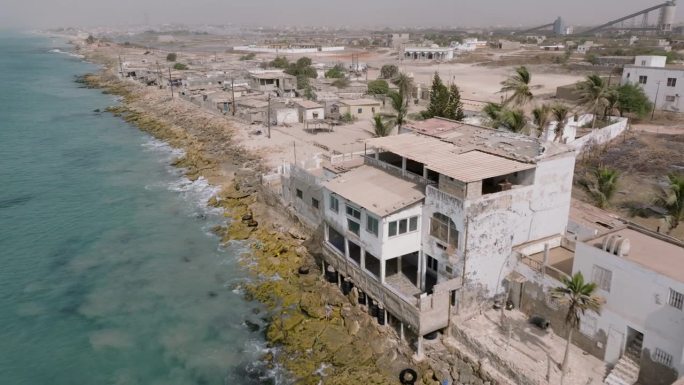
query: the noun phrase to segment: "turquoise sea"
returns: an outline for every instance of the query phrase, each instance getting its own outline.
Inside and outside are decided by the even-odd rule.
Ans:
[[[34,35],[0,32],[0,235],[0,385],[100,385],[246,384],[277,383],[275,375],[254,363],[264,352],[263,332],[245,327],[245,320],[264,326],[259,305],[245,301],[238,288],[247,275],[236,262],[245,245],[233,244],[222,248],[209,229],[222,221],[221,213],[204,207],[214,189],[203,181],[190,182],[168,164],[180,153],[107,113],[94,112],[118,102],[112,97],[74,83],[75,77],[98,68],[68,53],[70,48],[64,40]]]

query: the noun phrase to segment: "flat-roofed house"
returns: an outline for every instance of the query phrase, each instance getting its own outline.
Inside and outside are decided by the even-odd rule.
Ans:
[[[304,123],[304,122],[321,120],[325,119],[325,107],[322,105],[316,102],[308,100],[302,100],[295,102],[298,108],[299,122]]]
[[[262,92],[274,92],[278,94],[278,96],[294,96],[294,92],[296,88],[296,77],[285,73],[281,71],[261,71],[259,72],[250,73],[250,78],[251,86],[255,89]]]
[[[373,99],[356,99],[352,100],[341,100],[334,103],[338,110],[333,109],[333,113],[337,113],[341,116],[348,114],[357,119],[362,120],[371,120],[375,114],[380,112],[382,105],[380,101]]]

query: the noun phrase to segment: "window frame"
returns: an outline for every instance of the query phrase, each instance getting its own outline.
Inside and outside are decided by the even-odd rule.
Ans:
[[[360,236],[360,231],[361,227],[360,223],[350,218],[347,218],[347,229],[352,233],[358,236]]]
[[[299,199],[303,200],[303,191],[300,189],[296,188],[296,197]]]
[[[311,204],[313,208],[318,209],[320,208],[320,201],[317,199],[313,197],[311,199]]]
[[[673,95],[666,95],[665,100],[667,102],[674,102],[676,101],[676,97]]]
[[[668,77],[667,80],[667,86],[670,87],[676,87],[677,80],[676,76],[675,78],[672,78]]]
[[[638,83],[641,84],[647,84],[648,80],[648,76],[646,75],[639,75]]]
[[[393,237],[411,233],[418,231],[418,223],[420,216],[415,215],[413,216],[407,217],[388,222],[388,237]],[[411,231],[411,224],[412,220],[416,224],[415,229]]]
[[[366,231],[376,237],[380,236],[379,235],[379,223],[380,223],[379,219],[369,214],[366,214]],[[375,224],[372,227],[371,224]]]
[[[654,361],[663,365],[671,368],[672,367],[673,359],[673,355],[657,347],[655,347],[652,357],[653,361]]]
[[[592,268],[592,282],[596,283],[597,287],[609,293],[611,288],[612,282],[612,271],[598,265],[594,264]]]
[[[339,201],[335,196],[331,195],[329,197],[329,209],[334,212],[337,213],[339,213]]]
[[[681,310],[679,311],[684,310],[684,293],[679,292],[671,288],[669,289],[668,304],[668,305],[676,309]]]
[[[438,272],[439,266],[439,261],[435,258],[431,256],[426,254],[426,268],[431,271],[436,272]]]
[[[362,217],[361,210],[347,203],[346,205],[345,203],[345,212],[347,216],[347,217],[352,218],[355,220],[360,221]],[[354,214],[358,212],[358,216]]]
[[[430,227],[429,232],[430,236],[441,242],[445,243],[455,249],[458,249],[459,245],[460,232],[451,218],[439,212],[435,212],[430,218]],[[439,224],[440,228],[434,226]]]

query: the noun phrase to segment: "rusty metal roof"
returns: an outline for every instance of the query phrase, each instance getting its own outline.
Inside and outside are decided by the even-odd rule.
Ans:
[[[409,133],[395,136],[371,139],[367,141],[368,146],[388,151],[424,164],[429,169],[463,182],[471,182],[502,175],[535,168],[535,164],[525,163],[481,151],[475,146],[459,147],[444,141],[426,136]]]
[[[362,166],[342,174],[337,177],[322,184],[328,190],[381,217],[386,216],[424,199],[424,195],[421,186],[370,166]]]

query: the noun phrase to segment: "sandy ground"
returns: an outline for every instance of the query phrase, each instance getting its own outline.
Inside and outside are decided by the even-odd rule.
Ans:
[[[551,360],[550,384],[560,384],[561,373],[557,365],[562,362],[567,341],[555,334],[550,330],[544,331],[528,323],[527,316],[516,310],[505,312],[506,324],[512,325],[510,338],[508,332],[503,332],[500,325],[500,311],[491,309],[482,314],[463,322],[459,322],[459,327],[480,345],[484,347],[491,353],[506,361],[519,372],[541,384],[547,383],[545,379],[549,366],[548,361],[549,356]],[[571,350],[569,373],[565,379],[564,385],[600,385],[606,373],[606,365],[596,357],[587,354],[573,344]]]

